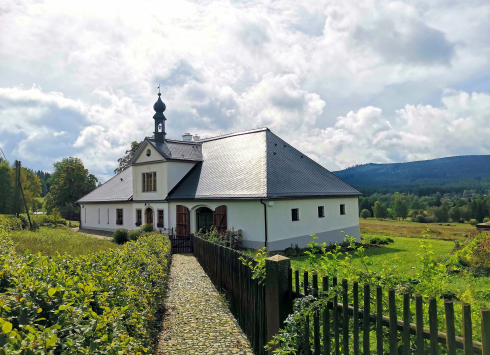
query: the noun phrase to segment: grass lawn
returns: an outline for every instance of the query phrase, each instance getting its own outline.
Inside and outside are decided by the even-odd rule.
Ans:
[[[41,227],[38,231],[34,232],[24,230],[18,231],[13,231],[8,233],[10,238],[14,241],[17,252],[22,253],[29,249],[32,253],[40,252],[45,255],[55,255],[57,251],[61,254],[66,253],[74,256],[102,251],[121,247],[111,241],[100,239],[75,232],[68,228],[59,228]]]
[[[417,238],[398,237],[388,234],[383,234],[391,237],[395,242],[391,244],[375,248],[370,248],[366,249],[366,254],[374,264],[369,268],[375,271],[379,271],[383,268],[383,264],[387,263],[392,266],[397,264],[400,274],[414,275],[416,271],[415,267],[420,267],[421,265],[417,255],[421,253],[420,244],[421,239]],[[475,278],[471,276],[462,276],[457,274],[449,277],[449,289],[454,292],[458,291],[463,292],[470,288],[473,290],[478,302],[490,307],[490,277],[481,277]],[[434,257],[442,261],[448,257],[453,249],[454,243],[450,241],[432,239],[429,241],[433,248]],[[291,258],[291,267],[301,272],[306,270],[308,266],[306,260],[307,256]],[[363,242],[367,243],[368,239],[371,235],[362,235]],[[353,258],[352,263],[361,265],[359,259]],[[316,255],[317,260],[322,256]]]
[[[447,223],[430,223],[426,224],[413,222],[409,220],[379,220],[372,218],[360,219],[361,235],[364,236],[379,236],[420,238],[422,234],[428,227],[431,239],[448,240],[450,241],[462,239],[464,234],[468,236],[477,233],[476,227],[469,225],[471,224]]]

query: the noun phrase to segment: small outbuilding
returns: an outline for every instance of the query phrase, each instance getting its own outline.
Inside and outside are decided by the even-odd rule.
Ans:
[[[347,234],[360,240],[358,201],[360,192],[265,128],[233,133],[205,139],[185,133],[182,140],[165,139],[165,106],[160,97],[154,106],[155,136],[145,138],[124,170],[78,201],[81,208],[81,228],[113,231],[118,228],[134,229],[143,224],[151,224],[162,230],[174,230],[177,235],[187,235],[201,230],[205,231],[214,226],[221,232],[232,229],[242,231],[244,247],[250,248],[267,246],[269,250],[282,250],[292,245],[306,246],[311,239],[310,234],[316,234],[320,242],[342,242]]]

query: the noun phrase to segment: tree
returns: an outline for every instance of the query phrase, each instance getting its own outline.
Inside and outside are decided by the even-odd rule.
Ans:
[[[449,218],[449,209],[447,205],[448,204],[443,204],[439,207],[435,208],[434,212],[434,216],[435,216],[437,222],[448,222]]]
[[[415,199],[411,204],[411,206],[410,206],[412,210],[416,210],[423,209],[423,206],[418,199]]]
[[[375,218],[380,219],[387,218],[388,216],[388,211],[385,205],[381,203],[378,201],[376,201],[373,208],[374,216]]]
[[[361,217],[364,219],[371,217],[371,212],[367,209],[363,209],[360,214],[360,218]]]
[[[129,162],[134,155],[140,144],[136,141],[133,141],[129,150],[126,150],[125,155],[121,158],[118,159],[119,167],[115,169],[114,170],[114,174],[118,174],[125,170],[127,167],[128,162]]]
[[[0,197],[1,195],[0,202],[0,214],[9,214],[13,212],[14,192],[14,188],[11,183],[11,179],[10,174],[11,168],[6,160],[0,158]]]
[[[53,182],[50,193],[46,196],[45,204],[47,212],[50,213],[55,209],[59,210],[63,217],[69,219],[77,219],[79,214],[79,208],[74,204],[77,200],[96,188],[97,178],[86,169],[80,159],[76,158],[67,158],[66,162],[74,162],[69,159],[77,159],[79,162],[67,164],[59,164],[60,162],[55,163],[55,171],[51,178]]]
[[[449,216],[452,220],[452,221],[456,223],[460,221],[461,217],[461,209],[458,207],[452,207],[449,211]]]
[[[408,207],[407,202],[401,199],[396,199],[393,204],[393,208],[395,212],[396,217],[403,219],[406,219],[408,215]]]

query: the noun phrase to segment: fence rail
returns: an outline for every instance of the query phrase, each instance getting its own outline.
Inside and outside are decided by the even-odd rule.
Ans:
[[[365,283],[360,291],[357,281],[349,285],[347,280],[324,276],[320,281],[316,274],[310,275],[306,271],[301,276],[298,270],[291,270],[289,258],[274,256],[266,260],[266,279],[263,286],[253,279],[251,269],[240,261],[240,257],[255,263],[251,258],[235,250],[195,237],[194,242],[194,254],[218,290],[225,293],[230,302],[230,309],[250,341],[256,355],[265,354],[264,346],[283,325],[287,315],[291,313],[293,300],[307,296],[311,292],[314,297],[340,286],[341,292],[323,308],[306,317],[301,354],[317,355],[378,354],[402,355],[475,354],[490,355],[490,309],[481,308],[481,342],[473,341],[473,328],[470,305],[462,304],[462,336],[456,335],[454,302],[444,301],[444,319],[438,319],[437,299],[430,297],[424,310],[423,296],[406,293],[397,295],[394,289],[384,290],[379,286],[373,287]],[[439,331],[440,322],[447,332]],[[429,320],[425,325],[424,318]]]
[[[250,342],[255,354],[260,355],[266,354],[264,347],[266,343],[266,321],[265,298],[265,289],[264,285],[259,284],[257,279],[252,279],[252,273],[249,267],[243,264],[238,258],[242,257],[253,262],[251,258],[233,249],[212,243],[196,236],[194,239],[194,255],[215,286],[220,292],[225,294],[230,303],[230,310],[237,320],[241,329],[244,331]]]

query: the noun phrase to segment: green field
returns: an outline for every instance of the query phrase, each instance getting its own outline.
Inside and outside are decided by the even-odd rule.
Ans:
[[[75,256],[82,255],[115,248],[120,248],[120,246],[108,240],[103,240],[93,237],[72,231],[71,229],[63,227],[54,228],[48,227],[42,227],[37,231],[32,232],[24,230],[8,232],[9,236],[15,243],[15,250],[19,253],[24,253],[27,249],[34,253],[40,252],[44,255],[54,256],[58,251],[60,254],[65,253]]]

